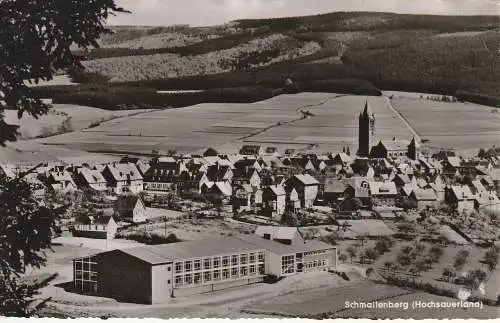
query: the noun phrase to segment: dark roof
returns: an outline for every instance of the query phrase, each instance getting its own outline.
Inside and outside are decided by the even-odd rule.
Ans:
[[[256,159],[246,158],[245,159],[241,159],[235,162],[234,165],[235,168],[246,167],[250,167],[254,165],[256,161]]]
[[[117,205],[118,203],[118,208],[123,211],[132,210],[134,209],[140,197],[135,195],[121,195],[123,196],[118,196]]]
[[[101,224],[106,225],[111,221],[112,217],[112,216],[103,215],[99,215],[95,217],[94,218],[94,223],[97,224]]]
[[[209,166],[206,173],[209,180],[210,181],[217,182],[222,181],[225,175],[230,169],[230,167],[226,165],[220,165],[216,164],[216,165]]]
[[[387,151],[403,151],[407,150],[409,143],[408,141],[404,140],[393,140],[389,141],[381,141],[381,144],[385,147]]]
[[[219,154],[219,152],[213,148],[209,148],[203,153],[203,157],[214,156],[218,156]]]

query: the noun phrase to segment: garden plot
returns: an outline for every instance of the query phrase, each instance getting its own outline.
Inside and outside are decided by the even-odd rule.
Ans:
[[[431,140],[426,146],[439,148],[454,149],[458,151],[473,149],[477,151],[480,147],[487,148],[500,144],[500,113],[493,113],[496,109],[475,104],[439,102],[426,100],[414,100],[403,98],[392,99],[393,105],[414,128],[422,138]]]
[[[367,220],[353,220],[341,221],[342,223],[347,222],[349,226],[348,231],[353,233],[356,236],[362,235],[371,236],[389,236],[394,234],[395,232],[388,227],[382,220],[375,220],[369,219]]]

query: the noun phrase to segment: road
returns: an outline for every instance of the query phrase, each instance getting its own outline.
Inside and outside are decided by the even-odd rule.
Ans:
[[[422,138],[412,126],[404,117],[400,112],[396,110],[392,104],[391,100],[388,97],[384,96],[384,97],[387,102],[388,107],[393,111],[395,115],[397,115],[406,126],[411,132],[417,143],[421,144],[422,142]]]

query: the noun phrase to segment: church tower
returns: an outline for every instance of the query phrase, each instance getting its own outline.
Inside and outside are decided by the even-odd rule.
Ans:
[[[363,112],[359,116],[359,122],[358,155],[361,157],[369,157],[371,146],[371,138],[373,134],[374,128],[374,117],[370,107],[367,100]]]
[[[409,159],[416,160],[419,158],[419,145],[415,139],[414,137],[408,146],[408,151],[407,156]]]

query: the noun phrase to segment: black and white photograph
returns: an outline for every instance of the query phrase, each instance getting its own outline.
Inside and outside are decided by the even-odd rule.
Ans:
[[[500,25],[500,0],[0,0],[0,318],[111,319],[115,318],[196,319],[500,319]]]

